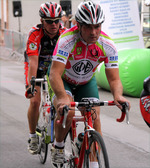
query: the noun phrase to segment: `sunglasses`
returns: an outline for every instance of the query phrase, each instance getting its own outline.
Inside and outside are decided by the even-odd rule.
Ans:
[[[55,24],[59,23],[59,19],[54,20],[46,19],[42,19],[45,20],[46,23],[49,24],[53,24],[54,21]]]

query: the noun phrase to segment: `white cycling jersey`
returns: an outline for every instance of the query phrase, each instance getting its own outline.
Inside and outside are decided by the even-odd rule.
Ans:
[[[96,71],[97,66],[104,61],[106,69],[107,68],[118,68],[118,54],[113,42],[111,38],[102,31],[96,43],[94,44],[87,44],[82,38],[79,31],[77,26],[74,27],[66,31],[60,36],[55,48],[53,55],[53,61],[58,61],[66,65],[65,70],[62,77],[68,82],[75,85],[81,85],[86,83],[91,80],[94,75]]]

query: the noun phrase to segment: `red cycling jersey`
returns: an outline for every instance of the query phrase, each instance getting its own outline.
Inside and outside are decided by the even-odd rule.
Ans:
[[[28,85],[28,70],[29,66],[28,57],[33,56],[38,56],[39,58],[39,62],[38,66],[37,77],[41,77],[41,75],[38,75],[42,73],[42,74],[46,74],[48,67],[51,62],[52,55],[57,41],[59,37],[67,28],[60,26],[59,30],[56,36],[52,39],[45,33],[43,29],[42,24],[40,24],[31,28],[31,29],[28,36],[25,53],[24,55],[25,57],[24,67],[25,73],[25,82],[26,88]]]

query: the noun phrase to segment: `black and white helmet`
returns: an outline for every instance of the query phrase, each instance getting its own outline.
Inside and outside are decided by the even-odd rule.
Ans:
[[[79,4],[77,11],[75,15],[75,17],[76,21],[80,23],[81,24],[96,24],[103,23],[105,19],[105,17],[102,9],[100,5],[98,4],[96,4],[90,1],[86,1],[88,2],[83,2]]]
[[[40,17],[43,18],[54,18],[59,17],[59,19],[62,15],[62,7],[58,4],[54,2],[48,2],[41,4],[39,12]]]

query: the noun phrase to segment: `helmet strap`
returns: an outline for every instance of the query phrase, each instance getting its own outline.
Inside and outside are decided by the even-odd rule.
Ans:
[[[45,34],[46,34],[52,39],[59,33],[59,29],[58,31],[55,35],[49,32],[43,27],[43,30]]]
[[[46,34],[48,34],[53,35],[45,29],[44,27],[43,30],[44,30]]]
[[[53,37],[55,35],[51,33],[46,30],[44,26],[43,21],[40,23],[42,23],[42,27],[44,32],[49,36],[52,36]],[[50,38],[51,38],[51,37],[50,37]]]

